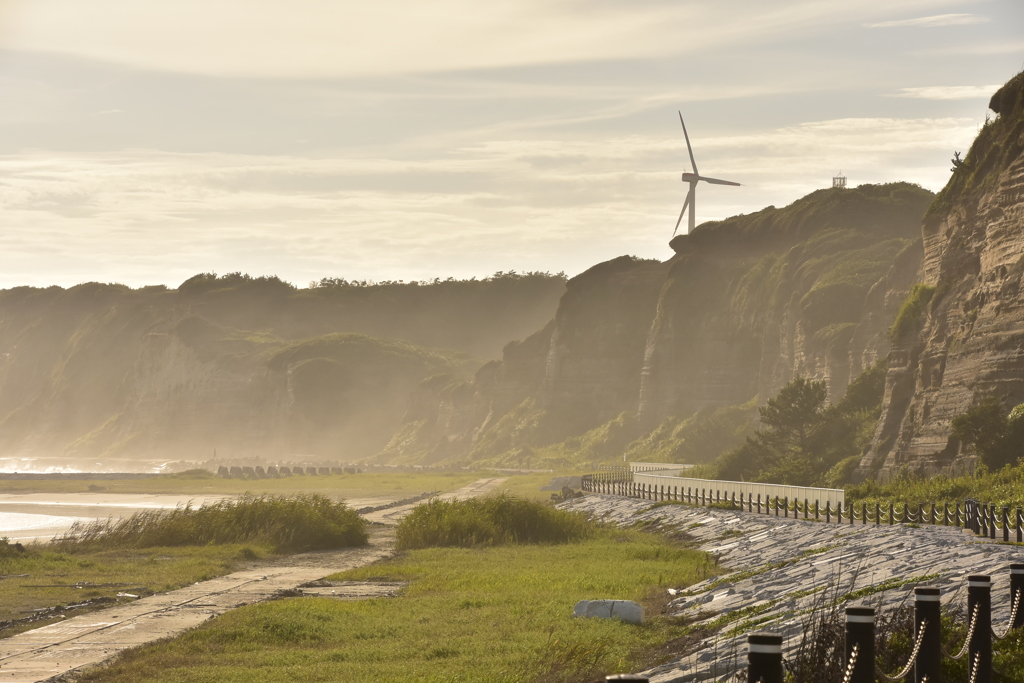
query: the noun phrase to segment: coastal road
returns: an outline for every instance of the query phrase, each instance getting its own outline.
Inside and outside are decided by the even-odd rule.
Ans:
[[[365,547],[299,554],[253,565],[237,572],[173,591],[149,596],[130,603],[76,617],[0,640],[0,683],[39,683],[76,670],[97,665],[126,649],[175,635],[236,607],[262,601],[334,573],[363,566],[391,556],[394,552],[394,525],[416,505],[409,504],[368,513],[365,517],[372,522],[370,544]],[[439,497],[449,499],[466,499],[489,492],[502,484],[506,478],[480,479],[467,486]],[[331,588],[330,594],[338,598],[370,597],[388,593],[389,587],[361,586],[352,582]]]

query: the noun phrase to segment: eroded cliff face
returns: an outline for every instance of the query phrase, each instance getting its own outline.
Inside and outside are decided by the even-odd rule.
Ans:
[[[482,363],[467,354],[492,347],[495,339],[529,332],[550,318],[565,284],[561,276],[502,274],[486,280],[372,285],[335,283],[301,291],[275,278],[204,274],[191,279],[175,290],[90,283],[71,288],[21,288],[0,291],[0,468],[140,469],[167,460],[205,461],[213,458],[294,460],[315,459],[354,461],[379,452],[401,425],[410,394],[428,377],[446,374],[465,380]],[[454,343],[456,349],[430,348],[401,340]],[[367,336],[370,331],[385,331],[400,339]]]
[[[672,241],[676,255],[665,263],[623,257],[599,265],[569,281],[553,322],[533,336],[507,346],[502,361],[483,367],[473,382],[456,385],[427,382],[417,394],[402,429],[380,458],[392,462],[484,461],[520,464],[534,451],[612,424],[639,437],[667,419],[682,419],[704,408],[741,405],[756,396],[769,397],[796,375],[827,380],[831,396],[840,397],[851,380],[890,350],[886,333],[917,273],[921,256],[918,226],[932,195],[917,186],[898,184],[818,191],[781,210],[770,207],[758,213],[700,226],[693,234]]]
[[[971,149],[925,217],[923,228],[924,257],[919,278],[929,299],[896,343],[890,356],[885,400],[873,447],[860,464],[861,477],[879,473],[884,479],[904,468],[920,474],[970,470],[976,458],[951,437],[951,421],[988,396],[996,396],[1008,410],[1024,400],[1024,206],[1024,75],[1018,75],[993,96],[990,107],[999,115],[983,128]]]

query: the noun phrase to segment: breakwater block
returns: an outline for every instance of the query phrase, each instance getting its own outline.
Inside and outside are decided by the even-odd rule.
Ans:
[[[574,606],[573,617],[619,619],[627,623],[640,624],[644,623],[644,609],[640,604],[633,601],[619,600],[581,600]]]

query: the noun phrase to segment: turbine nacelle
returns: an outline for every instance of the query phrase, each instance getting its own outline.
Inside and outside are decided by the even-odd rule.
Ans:
[[[683,128],[693,172],[684,172],[681,177],[682,182],[690,184],[689,189],[673,233],[675,235],[685,213],[689,207],[688,233],[695,228],[695,190],[698,182],[703,181],[713,184],[739,186],[736,182],[700,176],[695,161],[683,118],[679,112],[680,121]]]

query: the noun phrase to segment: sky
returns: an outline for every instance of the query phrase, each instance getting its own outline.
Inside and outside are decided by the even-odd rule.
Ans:
[[[685,118],[700,173],[741,183],[741,187],[702,185],[697,190],[697,223],[788,204],[844,174],[851,186],[903,180],[937,191],[948,181],[953,151],[966,152],[986,117],[990,94],[1024,67],[1024,4],[1018,0],[714,0],[374,0],[0,0],[0,288],[102,282],[176,286],[197,272],[272,274],[301,287],[325,277],[375,281],[483,277],[499,271],[579,272],[623,253],[663,260],[687,189],[679,175],[691,169],[677,111]]]

